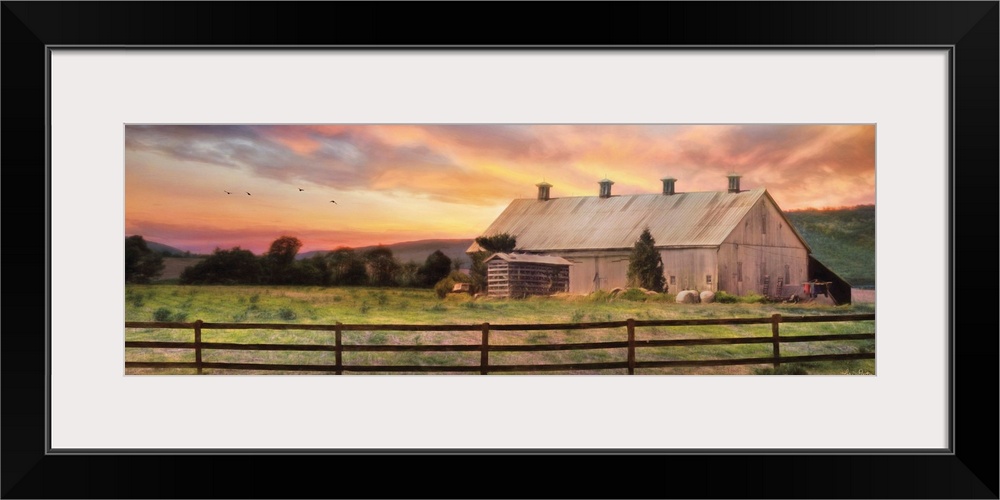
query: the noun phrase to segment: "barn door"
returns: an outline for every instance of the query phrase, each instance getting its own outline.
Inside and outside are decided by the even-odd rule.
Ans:
[[[598,291],[604,289],[603,284],[606,283],[607,279],[606,277],[602,277],[600,271],[600,257],[594,257],[594,266],[595,272],[593,280],[593,290]]]

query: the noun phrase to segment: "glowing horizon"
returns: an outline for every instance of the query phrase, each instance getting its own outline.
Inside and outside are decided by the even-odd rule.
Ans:
[[[237,246],[260,254],[282,234],[300,238],[303,252],[419,240],[473,238],[479,235],[514,198],[535,198],[537,182],[548,181],[552,198],[597,195],[597,181],[606,175],[615,181],[613,194],[658,193],[664,176],[677,178],[677,192],[725,190],[727,173],[739,172],[743,189],[766,187],[783,210],[820,209],[875,204],[875,125],[248,125],[125,126],[125,232],[196,253]]]

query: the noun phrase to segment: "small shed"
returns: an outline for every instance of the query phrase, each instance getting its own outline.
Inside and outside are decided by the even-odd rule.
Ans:
[[[487,267],[487,295],[491,297],[518,298],[534,295],[548,295],[569,291],[569,269],[571,262],[558,256],[510,253],[496,253],[485,260]]]

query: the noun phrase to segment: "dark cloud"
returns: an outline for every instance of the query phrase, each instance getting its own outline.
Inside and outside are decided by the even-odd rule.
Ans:
[[[254,175],[290,183],[307,182],[331,187],[341,190],[368,189],[385,185],[442,200],[468,202],[455,191],[452,179],[463,182],[472,190],[506,182],[473,174],[446,154],[423,144],[390,145],[359,127],[345,128],[336,132],[327,132],[308,127],[288,126],[171,126],[126,126],[126,147],[135,150],[154,151],[172,158],[246,170]],[[304,144],[308,151],[295,148],[296,141]],[[480,132],[469,132],[464,136],[467,141]],[[428,175],[443,182],[425,182]],[[489,199],[489,192],[480,193]]]

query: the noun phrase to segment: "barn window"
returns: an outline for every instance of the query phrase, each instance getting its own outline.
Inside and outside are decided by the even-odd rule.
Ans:
[[[742,262],[737,262],[737,281],[742,283],[743,279],[742,266]]]
[[[791,280],[790,279],[790,267],[787,263],[784,266],[784,282],[788,284]]]
[[[669,284],[671,285],[675,285],[676,283],[676,276],[672,275],[669,278]]]
[[[767,214],[765,213],[766,214],[762,214],[762,234],[766,234],[767,224]]]
[[[708,274],[710,275],[706,275],[705,281],[707,285],[712,283],[712,275]]]

